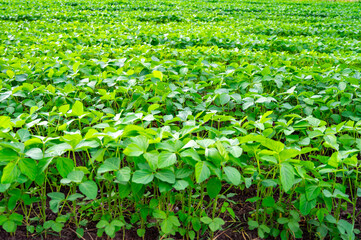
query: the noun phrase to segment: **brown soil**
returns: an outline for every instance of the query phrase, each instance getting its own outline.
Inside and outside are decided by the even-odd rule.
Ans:
[[[256,190],[254,185],[251,188],[242,190],[238,189],[233,189],[233,193],[237,194],[233,197],[229,199],[236,203],[230,205],[238,219],[235,221],[228,215],[221,216],[226,222],[226,224],[223,231],[219,231],[214,234],[214,239],[221,240],[259,240],[256,230],[249,230],[247,222],[251,212],[255,209],[253,204],[245,201],[249,198],[256,196]],[[53,233],[48,233],[47,235],[31,234],[27,232],[25,226],[19,226],[14,236],[4,231],[0,226],[0,240],[24,240],[28,239],[39,240],[56,240],[60,239],[65,240],[74,240],[79,239],[75,231],[76,227],[67,225],[61,232],[61,234]],[[146,233],[144,239],[138,237],[136,229],[126,230],[124,233],[119,231],[116,235],[115,240],[119,240],[123,239],[128,240],[150,240],[163,239],[156,228],[151,228],[146,230]],[[104,233],[103,237],[98,237],[97,234],[96,223],[90,222],[88,225],[88,229],[84,231],[84,236],[80,239],[93,240],[101,240],[109,239]],[[305,229],[304,230],[303,239],[316,239],[316,237]],[[361,229],[361,213],[356,220],[355,227],[357,229]],[[52,213],[50,209],[47,209],[48,220],[55,219],[56,215]],[[361,197],[357,203],[357,211],[361,211]],[[346,219],[350,211],[341,212],[342,217]],[[209,235],[205,235],[201,237],[202,240],[209,239]],[[176,236],[172,239],[179,240],[184,239],[180,236]],[[306,225],[301,222],[301,227]],[[361,236],[356,236],[360,239],[361,239]],[[220,199],[220,203],[224,200]]]
[[[33,235],[29,234],[28,236],[25,227],[19,227],[16,233],[13,237],[4,231],[0,231],[0,239],[5,240],[29,240],[27,239],[38,240],[42,239],[51,240],[73,240],[80,239],[72,228],[64,228],[60,235],[52,235],[48,234],[47,236]],[[118,233],[114,239],[118,240],[122,239],[131,240],[142,240],[142,238],[139,238],[135,230],[130,230],[125,232],[124,237],[122,233]],[[104,236],[100,238],[96,236],[96,229],[90,229],[92,230],[85,231],[82,239],[91,240],[103,240],[110,239]],[[153,240],[158,239],[159,233],[153,229],[147,229],[145,240]]]

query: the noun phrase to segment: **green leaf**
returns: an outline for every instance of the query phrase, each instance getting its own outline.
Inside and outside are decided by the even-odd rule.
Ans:
[[[229,94],[223,93],[225,94],[221,94],[220,97],[220,104],[223,105],[227,104],[230,100],[230,98]]]
[[[275,180],[271,179],[265,179],[267,180],[263,180],[261,183],[263,186],[268,187],[275,187],[277,186],[277,182]]]
[[[9,233],[11,233],[15,232],[17,227],[14,221],[9,220],[5,222],[4,222],[2,226],[5,231]]]
[[[229,152],[235,157],[238,158],[242,155],[243,151],[243,149],[241,147],[237,146],[233,146],[229,148]]]
[[[4,184],[10,184],[14,182],[20,175],[20,171],[16,165],[16,163],[15,162],[11,162],[7,164],[3,170],[3,174],[1,179],[1,183]]]
[[[197,217],[192,217],[191,221],[193,228],[195,231],[199,231],[200,230],[202,226],[199,218]]]
[[[212,222],[212,219],[208,217],[203,217],[199,220],[202,220],[200,221],[208,225]]]
[[[13,213],[9,216],[9,220],[11,220],[18,224],[19,225],[21,225],[24,217],[23,216],[23,215],[17,213]]]
[[[65,183],[65,184],[69,182],[80,183],[82,180],[84,176],[84,172],[82,171],[73,171],[68,174],[66,179],[62,179],[61,182],[61,183]],[[63,181],[64,180],[66,181]]]
[[[144,149],[142,149],[136,144],[134,143],[129,144],[124,150],[123,153],[128,156],[139,156],[146,152],[142,150]]]
[[[323,222],[325,216],[329,214],[329,211],[325,208],[322,208],[318,209],[316,213],[317,217],[320,222]]]
[[[337,139],[335,135],[325,135],[324,137],[325,143],[323,144],[327,147],[330,147],[338,151],[339,149],[339,144],[337,144]]]
[[[223,146],[222,142],[218,141],[217,140],[216,144],[219,154],[221,155],[223,159],[222,159],[223,161],[222,162],[228,161],[229,159],[228,152],[227,152],[225,147]]]
[[[34,181],[38,173],[37,164],[33,159],[24,158],[19,161],[19,166],[21,173],[22,173],[27,176],[27,177],[33,181]]]
[[[0,150],[0,163],[4,162],[8,162],[17,160],[19,157],[17,152],[13,150],[8,148],[5,148]],[[4,165],[2,164],[0,164],[0,165]]]
[[[259,227],[259,226],[258,222],[251,220],[249,222],[248,220],[249,229],[252,230]]]
[[[299,223],[297,221],[293,220],[292,220],[288,222],[288,227],[294,232],[298,232],[300,230],[299,225]]]
[[[56,163],[56,167],[60,175],[64,178],[66,178],[69,173],[74,169],[74,161],[68,158],[64,158],[60,157],[62,158],[57,158]]]
[[[11,118],[7,116],[0,116],[0,128],[4,128],[5,129],[9,128],[11,129],[14,124],[11,122]]]
[[[52,146],[45,151],[46,157],[57,157],[62,155],[67,151],[72,150],[71,146],[67,143],[59,143],[61,144],[57,144],[53,146]]]
[[[60,205],[62,201],[56,200],[50,200],[49,205],[50,211],[51,209],[54,213],[58,213],[60,206]]]
[[[210,177],[211,173],[205,162],[201,161],[202,162],[198,162],[195,166],[195,170],[196,182],[199,183],[203,182],[204,181],[208,178]]]
[[[263,224],[261,225],[260,225],[259,229],[263,229],[261,230],[267,233],[270,233],[271,229],[267,226]]]
[[[154,77],[159,79],[161,82],[163,80],[163,76],[162,72],[155,70],[156,71],[152,71],[154,72],[152,73]]]
[[[265,161],[272,164],[278,164],[277,158],[273,156],[269,155],[260,155],[260,159],[261,161]],[[261,152],[264,153],[264,150]]]
[[[337,226],[338,230],[342,233],[346,232],[349,235],[351,235],[353,231],[354,227],[352,224],[347,221],[343,219],[340,219],[337,224]]]
[[[130,156],[139,156],[146,152],[149,144],[149,142],[147,138],[143,136],[136,136],[138,137],[131,138],[131,139],[133,143],[129,144],[124,151],[123,151],[125,155]]]
[[[278,153],[280,153],[284,148],[284,144],[280,142],[272,140],[272,139],[265,138],[264,141],[261,142],[262,145]]]
[[[159,153],[155,151],[150,151],[152,152],[148,152],[143,155],[144,157],[147,161],[149,165],[152,170],[156,170],[158,167],[158,163]]]
[[[82,238],[84,235],[84,229],[82,228],[77,228],[76,231],[77,237]]]
[[[179,227],[180,225],[180,223],[177,217],[172,215],[167,218],[172,222],[173,225]]]
[[[66,199],[69,201],[74,201],[80,198],[82,198],[85,196],[79,193],[75,193],[71,195]]]
[[[51,220],[44,222],[43,228],[44,227],[46,229],[50,229],[51,227],[54,223],[54,221],[52,220]]]
[[[12,70],[7,70],[6,73],[7,75],[10,79],[14,78],[15,74]]]
[[[134,182],[140,184],[147,184],[153,181],[154,177],[154,175],[151,171],[147,170],[136,170],[134,174],[132,180]]]
[[[35,229],[36,228],[32,225],[28,225],[27,224],[26,229],[29,233],[34,233]]]
[[[283,143],[281,142],[275,141],[271,139],[265,137],[261,135],[247,135],[247,136],[239,138],[240,143],[243,143],[253,141],[258,142],[264,146],[278,153],[280,153],[284,148],[285,147]]]
[[[219,179],[217,178],[211,178],[207,183],[207,193],[211,199],[215,199],[221,191],[222,185]]]
[[[193,170],[192,169],[184,168],[178,168],[176,171],[176,178],[179,179],[183,179],[189,177],[193,172]]]
[[[340,154],[338,152],[334,152],[329,159],[327,163],[329,163],[327,164],[333,167],[336,168],[338,167],[341,160],[340,159]]]
[[[161,230],[166,234],[167,234],[171,233],[174,227],[176,227],[180,226],[180,224],[178,218],[175,216],[169,216],[169,217],[162,221],[161,226]]]
[[[175,175],[171,170],[167,169],[163,169],[161,170],[155,174],[155,177],[162,181],[172,184],[176,183],[175,182]]]
[[[161,168],[165,168],[171,166],[175,164],[177,160],[176,154],[174,153],[167,152],[163,152],[159,154],[158,163],[158,167]]]
[[[51,227],[53,231],[54,229],[55,232],[59,232],[57,233],[61,232],[62,228],[63,230],[64,225],[62,223],[54,222]]]
[[[25,145],[23,143],[15,142],[0,142],[0,146],[7,148],[10,148],[17,152],[22,153],[24,152]]]
[[[241,175],[237,169],[236,168],[227,166],[228,167],[224,167],[223,169],[227,177],[233,185],[238,186],[241,182]]]
[[[194,231],[188,231],[188,235],[190,240],[194,240],[196,235]]]
[[[285,161],[284,160],[293,158],[297,156],[302,153],[298,150],[294,149],[285,149],[281,151],[279,156],[280,156],[281,161]]]
[[[181,191],[185,189],[189,186],[189,183],[187,181],[183,180],[177,180],[173,187],[178,191]]]
[[[83,140],[79,142],[74,149],[75,150],[79,150],[94,149],[98,147],[99,147],[99,143],[95,140],[91,140],[87,141],[88,140]]]
[[[64,193],[58,192],[54,192],[46,194],[53,200],[64,200],[65,198],[65,197]]]
[[[73,65],[73,72],[77,72],[78,69],[81,63],[79,62],[75,62]]]
[[[325,188],[322,192],[325,197],[328,198],[334,197],[330,191],[326,189]]]
[[[156,218],[161,219],[165,219],[167,216],[165,212],[161,210],[157,209],[156,208],[153,212],[153,217]]]
[[[123,227],[125,224],[121,221],[116,219],[112,221],[111,224],[117,227]]]
[[[79,134],[67,134],[63,136],[62,135],[62,140],[69,144],[72,148],[73,149],[75,149],[78,144],[82,141],[82,136]]]
[[[16,134],[19,138],[21,142],[24,142],[24,145],[26,141],[30,140],[31,136],[30,132],[26,129],[21,129],[19,130],[18,130]]]
[[[326,220],[330,223],[336,224],[335,223],[338,221],[334,218],[336,217],[334,217],[330,214],[328,215],[326,215]]]
[[[140,237],[144,237],[145,235],[146,230],[144,229],[137,229],[137,235]]]
[[[39,148],[33,148],[31,149],[25,153],[25,155],[31,158],[36,160],[40,160],[40,159],[44,158],[43,151]]]
[[[84,107],[82,103],[83,102],[77,101],[76,101],[73,106],[72,109],[72,114],[79,117],[80,116],[84,114]]]
[[[306,195],[308,201],[312,201],[312,200],[317,198],[321,193],[321,189],[316,185],[307,185],[305,189]]]
[[[89,199],[95,199],[97,195],[98,189],[98,188],[97,184],[93,181],[88,181],[81,183],[79,186],[79,190]]]
[[[273,197],[269,196],[270,197],[266,197],[262,199],[262,206],[265,207],[273,207],[275,205],[275,201]]]
[[[285,163],[285,162],[281,164],[280,173],[281,180],[282,186],[285,192],[287,192],[291,189],[294,184],[295,178],[294,172],[294,168],[288,163]]]
[[[118,184],[118,189],[119,189],[118,193],[121,198],[122,199],[123,199],[129,196],[129,195],[131,191],[131,185],[129,184]]]
[[[278,218],[277,221],[279,224],[285,224],[289,222],[289,219],[284,217],[280,217],[282,218]]]
[[[226,223],[222,220],[224,219],[218,218],[214,218],[212,222],[209,225],[210,230],[213,232],[214,232],[221,229],[222,225],[223,225]]]
[[[62,155],[67,151],[72,150],[72,146],[67,143],[62,143],[60,144],[56,144],[49,148],[45,151],[46,157],[57,157]]]
[[[189,157],[196,161],[201,161],[201,159],[198,153],[193,149],[188,149],[186,150],[182,152],[181,152],[180,156],[181,154],[181,158],[184,158]]]
[[[173,228],[173,224],[167,219],[165,219],[165,221],[164,219],[160,225],[161,225],[161,230],[166,234],[172,233],[171,232]]]
[[[203,139],[201,140],[196,140],[197,143],[204,148],[208,148],[210,146],[215,143],[215,141],[211,139]]]
[[[115,234],[115,226],[111,224],[108,225],[104,227],[106,228],[104,228],[107,235],[111,237]]]
[[[156,148],[156,149],[160,149],[165,150],[168,152],[176,153],[177,152],[184,146],[183,142],[179,140],[175,140],[177,141],[170,141],[157,143]]]
[[[149,106],[148,109],[148,113],[150,113],[154,110],[158,109],[160,106],[159,104],[153,104]]]
[[[216,167],[220,167],[223,160],[224,159],[216,148],[207,148],[205,154],[209,161],[210,160]],[[228,158],[228,155],[227,156]]]
[[[315,199],[311,201],[308,201],[305,195],[306,194],[301,194],[300,201],[300,206],[299,204],[300,211],[304,216],[305,214],[305,216],[309,214],[311,210],[315,207],[317,202],[316,201]]]
[[[131,174],[131,169],[129,167],[125,167],[116,172],[116,179],[120,182],[128,182],[130,180]]]
[[[63,105],[59,107],[59,112],[63,114],[66,114],[68,111],[70,107],[70,105],[68,104],[64,105]]]
[[[8,217],[2,214],[1,216],[0,214],[0,225],[4,225],[2,224],[8,220]]]
[[[97,223],[96,227],[99,228],[103,228],[109,225],[109,223],[105,220],[101,220]]]
[[[105,160],[103,164],[99,167],[98,171],[98,175],[99,174],[107,172],[119,170],[120,166],[120,158],[112,157],[114,158],[109,158]]]

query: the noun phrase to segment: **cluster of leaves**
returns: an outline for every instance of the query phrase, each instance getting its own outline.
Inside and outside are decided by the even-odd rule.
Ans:
[[[162,237],[197,239],[213,238],[227,228],[247,222],[248,230],[256,231],[260,238],[301,238],[307,232],[313,238],[355,239],[360,232],[360,215],[361,89],[360,8],[358,3],[320,3],[219,1],[45,1],[28,2],[18,0],[0,3],[0,8],[6,9],[0,14],[0,225],[6,231],[13,234],[24,225],[30,235],[61,234],[66,226],[74,227],[78,236],[82,238],[89,223],[96,223],[97,235],[114,237],[116,233],[134,228],[142,238],[149,228],[156,228]],[[234,211],[249,203],[254,209],[245,220]]]

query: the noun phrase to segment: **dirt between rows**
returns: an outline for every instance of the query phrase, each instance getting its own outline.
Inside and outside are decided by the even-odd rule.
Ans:
[[[253,204],[245,201],[256,194],[254,187],[242,191],[240,190],[236,190],[237,195],[231,198],[234,202],[238,203],[231,206],[235,214],[240,220],[239,222],[233,223],[231,217],[225,217],[226,224],[224,227],[225,230],[219,231],[214,234],[214,238],[220,240],[230,240],[228,239],[243,240],[257,239],[257,231],[249,231],[247,222],[251,212],[254,208]],[[57,239],[66,240],[74,240],[79,239],[75,231],[76,227],[74,226],[65,226],[61,233],[48,233],[47,235],[31,234],[27,231],[25,226],[19,226],[14,236],[9,234],[0,227],[0,240],[26,240],[30,239],[35,240],[59,240]],[[151,240],[162,239],[157,228],[146,229],[145,237],[141,238],[138,236],[135,228],[128,230],[118,232],[114,239],[117,240]],[[96,222],[90,222],[84,232],[83,239],[88,240],[101,240],[109,239],[104,233],[102,237],[97,236]],[[47,220],[55,219],[56,215],[48,208],[46,212],[49,219]],[[178,240],[185,239],[178,235],[171,238]],[[203,239],[209,239],[209,235],[205,235],[200,237]]]
[[[253,186],[248,189],[241,190],[239,189],[234,189],[235,196],[231,198],[236,204],[230,205],[238,219],[235,223],[230,216],[222,216],[226,223],[224,226],[222,231],[215,232],[213,240],[260,240],[257,235],[257,231],[253,230],[249,230],[247,222],[251,212],[256,208],[252,203],[245,201],[249,198],[256,196],[256,190]],[[75,226],[66,225],[60,234],[56,233],[48,233],[47,235],[31,234],[27,231],[25,226],[18,227],[16,233],[12,235],[4,231],[0,226],[0,240],[26,240],[30,239],[35,240],[74,240],[79,239],[75,231]],[[128,230],[118,232],[115,237],[114,240],[148,240],[167,239],[164,237],[160,236],[157,228],[154,227],[146,230],[145,237],[141,238],[138,236],[135,228]],[[84,232],[83,240],[100,240],[111,239],[104,234],[101,238],[97,236],[96,222],[90,222]],[[307,240],[312,239],[317,239],[317,237],[307,231],[306,224],[301,222],[300,225],[303,230],[303,239]],[[47,217],[56,219],[56,215],[49,209],[47,209]],[[356,228],[361,229],[361,213],[356,220]],[[352,207],[351,205],[349,210],[341,213],[341,217],[346,218]],[[172,239],[177,240],[185,239],[179,235],[172,236]],[[356,208],[359,210],[361,209],[361,199],[359,197]],[[210,239],[208,235],[201,236],[201,240]],[[361,239],[361,235],[358,236],[358,239]]]

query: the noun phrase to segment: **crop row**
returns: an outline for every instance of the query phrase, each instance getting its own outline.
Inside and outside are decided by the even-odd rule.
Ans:
[[[130,239],[133,230],[142,238],[215,239],[231,234],[233,239],[261,238],[354,239],[360,236],[361,220],[360,150],[361,119],[360,8],[359,3],[231,1],[57,1],[41,0],[36,2],[16,1],[0,1],[0,117],[0,226],[11,235],[21,237],[19,231],[33,237],[66,236],[70,230],[73,237],[94,238],[93,228],[98,236]]]

